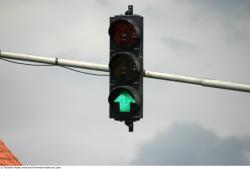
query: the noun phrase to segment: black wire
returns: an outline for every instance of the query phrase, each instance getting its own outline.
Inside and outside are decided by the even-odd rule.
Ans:
[[[98,76],[110,76],[107,74],[98,74],[86,72],[81,71],[65,66],[60,66],[66,69],[80,73],[91,75]]]
[[[11,63],[23,65],[30,66],[59,66],[69,70],[84,74],[98,76],[110,76],[107,74],[98,74],[86,72],[81,71],[65,66],[58,65],[54,64],[35,64],[23,63],[9,60],[4,58],[0,58],[0,59]]]
[[[56,66],[52,64],[35,64],[23,63],[9,60],[8,59],[0,58],[0,59],[8,62],[22,65],[31,66]]]

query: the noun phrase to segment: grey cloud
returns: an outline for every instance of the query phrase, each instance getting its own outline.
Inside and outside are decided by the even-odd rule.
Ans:
[[[106,6],[111,5],[111,2],[108,0],[96,0],[97,3],[101,5]]]
[[[195,44],[194,44],[191,42],[186,41],[173,37],[166,37],[162,38],[162,41],[168,46],[174,49],[193,49],[195,48]]]
[[[194,24],[194,25],[198,26],[197,23],[207,25],[205,29],[217,29],[215,25],[220,25],[222,29],[222,35],[225,31],[227,35],[224,39],[228,42],[235,42],[237,43],[242,40],[245,44],[247,38],[249,40],[250,33],[248,20],[250,19],[250,1],[246,0],[241,0],[237,1],[231,0],[219,0],[221,1],[213,0],[206,0],[202,1],[194,0],[189,1],[183,0],[185,1],[177,1],[180,2],[185,2],[186,8],[190,8],[192,11],[192,17],[190,17],[190,24]]]
[[[241,138],[233,136],[227,137],[220,137],[214,132],[210,130],[204,128],[196,123],[174,123],[168,130],[161,133],[157,135],[149,142],[143,145],[140,149],[136,159],[131,163],[137,165],[248,165],[249,163],[246,155],[250,152],[250,137],[245,137]]]
[[[219,0],[221,1],[215,0],[206,0],[202,1],[198,0],[194,0],[188,1],[185,0],[181,2],[185,2],[193,5],[197,8],[210,10],[214,12],[217,12],[222,14],[226,14],[232,16],[238,16],[238,14],[244,14],[249,13],[250,1],[246,0],[237,0],[239,1],[231,0]]]

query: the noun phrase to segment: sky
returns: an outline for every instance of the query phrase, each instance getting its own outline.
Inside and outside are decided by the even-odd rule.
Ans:
[[[134,130],[132,134],[123,123],[109,119],[109,107],[108,103],[109,87],[109,77],[99,77],[81,74],[58,67],[32,67],[13,64],[0,60],[0,137],[16,156],[22,164],[29,165],[250,165],[250,110],[250,97],[249,93],[225,90],[167,81],[144,78],[144,115],[142,119],[134,124]],[[39,0],[35,1],[27,0],[0,0],[0,50],[5,51],[93,62],[107,65],[109,61],[109,17],[124,13],[130,4],[134,5],[134,13],[144,16],[144,69],[148,70],[203,78],[216,79],[250,84],[250,47],[250,1],[246,0],[203,0],[133,0],[59,0]]]

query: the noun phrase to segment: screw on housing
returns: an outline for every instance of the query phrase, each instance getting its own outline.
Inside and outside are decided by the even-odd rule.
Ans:
[[[133,5],[128,5],[128,9],[125,13],[125,15],[133,15]]]

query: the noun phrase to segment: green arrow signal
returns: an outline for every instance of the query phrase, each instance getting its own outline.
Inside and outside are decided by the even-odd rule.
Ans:
[[[135,103],[135,99],[127,92],[125,91],[123,92],[113,101],[119,103],[119,108],[120,112],[130,112],[130,103]]]

